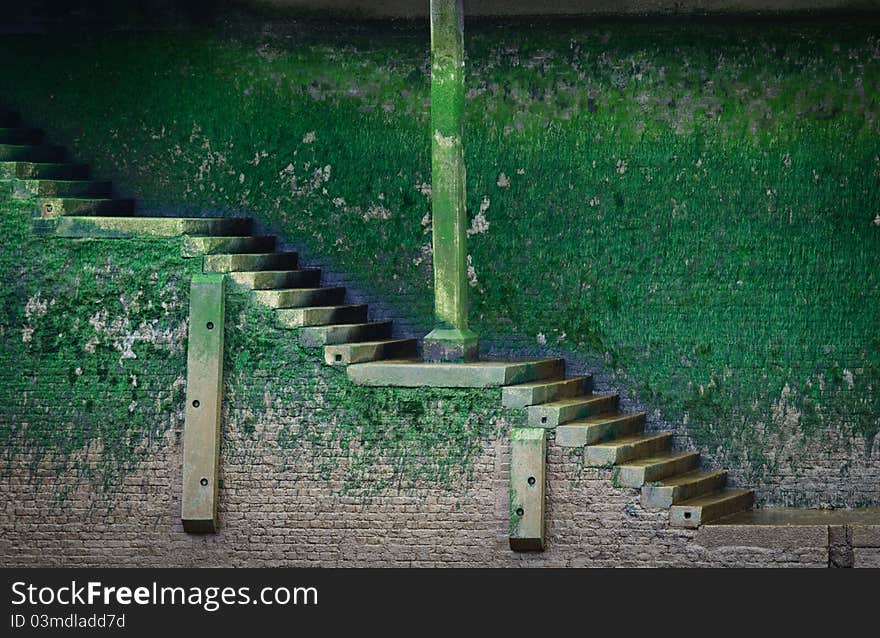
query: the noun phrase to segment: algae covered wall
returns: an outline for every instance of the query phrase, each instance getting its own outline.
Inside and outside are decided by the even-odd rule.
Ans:
[[[561,352],[649,411],[652,428],[676,429],[680,444],[700,450],[710,465],[730,467],[733,484],[756,487],[760,504],[853,506],[878,504],[878,254],[880,250],[880,49],[875,20],[845,21],[470,21],[466,27],[469,72],[466,127],[472,324],[495,352]],[[179,32],[59,32],[4,37],[0,95],[28,119],[153,211],[247,212],[302,247],[307,259],[327,261],[352,276],[366,293],[411,317],[410,332],[429,329],[431,306],[427,32],[422,22],[346,22],[232,13],[209,29]],[[31,247],[29,259],[18,259],[14,241],[3,244],[13,286],[4,290],[3,433],[7,459],[32,458],[35,477],[48,462],[71,490],[98,483],[111,495],[138,474],[126,473],[179,436],[187,274],[194,266],[157,244],[130,249],[28,238],[23,225],[4,212],[4,224]],[[494,397],[360,391],[304,355],[251,307],[232,311],[227,416],[246,435],[236,448],[276,456],[290,444],[329,481],[340,471],[352,494],[400,489],[406,480],[454,481],[504,428]],[[395,459],[377,484],[369,473],[385,453]],[[321,455],[327,437],[351,453]],[[453,438],[448,453],[436,455],[434,436]],[[269,426],[284,411],[298,411],[290,425]],[[400,424],[422,423],[424,434]]]
[[[828,566],[828,539],[809,534],[753,545],[702,538],[698,532],[668,528],[665,513],[641,510],[637,491],[614,488],[610,469],[584,469],[581,458],[552,445],[549,457],[548,552],[519,554],[508,550],[508,432],[523,414],[499,408],[500,391],[395,390],[350,386],[343,372],[323,365],[318,352],[300,349],[294,334],[274,326],[270,312],[252,304],[249,293],[232,285],[228,294],[219,500],[221,528],[216,535],[187,535],[179,524],[188,283],[196,262],[181,260],[178,240],[65,240],[31,235],[27,229],[32,206],[0,197],[5,245],[1,267],[5,280],[18,282],[4,291],[0,439],[3,451],[0,485],[0,566],[612,566],[616,565],[739,566]]]

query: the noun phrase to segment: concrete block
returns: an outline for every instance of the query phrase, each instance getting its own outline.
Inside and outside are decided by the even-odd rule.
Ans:
[[[70,216],[59,218],[56,233],[59,237],[76,238],[94,237],[93,238],[118,239],[153,236],[166,237],[189,235],[214,235],[245,234],[249,232],[253,221],[247,218],[187,218],[165,217],[128,217]]]
[[[606,394],[591,394],[528,407],[528,422],[530,427],[542,427],[551,428],[567,422],[600,414],[614,413],[617,409],[619,397],[615,392]]]
[[[858,568],[867,568],[880,569],[880,548],[853,547],[853,567]]]
[[[852,543],[854,547],[873,548],[880,548],[880,524],[873,525],[869,524],[865,525],[852,525]]]
[[[544,550],[544,532],[546,452],[546,431],[541,428],[512,428],[510,438],[510,448],[509,495],[509,537],[511,550]]]
[[[182,508],[181,517],[184,529],[189,532],[215,532],[218,526],[217,505],[222,393],[223,354],[225,314],[225,276],[221,274],[194,275],[191,283],[184,444]]]
[[[350,379],[358,385],[380,386],[423,387],[497,387],[540,379],[557,377],[564,372],[564,360],[555,358],[529,361],[484,361],[464,363],[441,363],[392,361],[365,363],[349,366],[347,372]]]
[[[568,422],[556,428],[556,443],[563,447],[581,447],[644,431],[645,421],[645,412],[597,416],[586,419]]]
[[[722,523],[702,525],[696,533],[695,542],[706,548],[741,547],[794,550],[804,548],[824,548],[828,546],[829,540],[828,527],[824,525],[726,525]]]
[[[555,380],[534,382],[505,387],[502,392],[502,405],[506,407],[525,407],[580,395],[590,392],[592,388],[592,375],[587,375]]]
[[[418,355],[418,343],[416,339],[391,339],[379,341],[332,345],[324,347],[324,359],[326,364],[339,366],[362,363],[379,360],[396,359],[415,360]]]

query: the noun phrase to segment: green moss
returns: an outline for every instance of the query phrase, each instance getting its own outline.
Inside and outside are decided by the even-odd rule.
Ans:
[[[5,244],[0,259],[0,277],[9,284],[0,289],[0,367],[0,444],[5,471],[16,456],[24,454],[34,470],[47,461],[58,475],[68,472],[103,487],[116,486],[127,471],[152,451],[173,423],[183,395],[177,376],[185,367],[185,313],[188,278],[193,266],[180,259],[177,244],[169,241],[80,241],[74,242],[30,235],[29,230],[30,205],[0,198],[0,222]],[[84,456],[86,451],[99,452],[97,462]]]
[[[800,432],[804,446],[816,443],[826,427],[865,438],[869,452],[880,430],[877,388],[880,357],[877,256],[880,249],[880,78],[875,19],[858,22],[683,23],[672,21],[476,21],[467,28],[468,67],[465,138],[468,183],[471,325],[487,341],[542,342],[606,360],[617,379],[670,421],[685,420],[697,446],[721,455],[717,463],[747,462],[754,484],[774,471],[764,451],[769,442]],[[426,25],[289,21],[256,24],[245,16],[223,31],[7,36],[0,70],[12,88],[4,99],[94,164],[97,172],[152,207],[175,211],[217,209],[249,212],[371,285],[428,327],[432,313],[426,183],[431,182]],[[241,373],[259,363],[245,347],[233,355]],[[284,441],[321,438],[307,429],[284,434]],[[396,429],[369,432],[388,445]],[[359,450],[353,424],[346,424],[348,444]],[[354,404],[372,399],[366,394],[354,394]],[[353,477],[366,471],[355,461]]]

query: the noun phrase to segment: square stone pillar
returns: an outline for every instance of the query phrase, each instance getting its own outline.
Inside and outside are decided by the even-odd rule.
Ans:
[[[476,360],[478,356],[478,336],[467,328],[467,218],[465,202],[466,182],[463,146],[464,74],[463,8],[462,0],[431,0],[431,96],[433,263],[436,327],[424,340],[425,360],[455,362]]]

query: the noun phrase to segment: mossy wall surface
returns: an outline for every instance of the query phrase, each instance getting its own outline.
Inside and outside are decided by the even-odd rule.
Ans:
[[[98,502],[110,502],[124,478],[182,434],[185,387],[189,283],[201,261],[180,258],[180,240],[70,240],[31,235],[28,225],[33,205],[0,197],[4,242],[0,274],[9,284],[0,291],[0,331],[0,471],[6,479],[29,471],[63,503],[68,493],[88,484]],[[271,311],[255,305],[249,292],[230,283],[227,298],[227,326],[224,364],[225,396],[223,410],[225,458],[246,463],[251,454],[275,454],[286,469],[307,462],[318,477],[337,479],[327,493],[366,498],[425,482],[441,490],[468,475],[473,459],[500,431],[499,391],[454,392],[362,388],[349,384],[343,371],[323,366],[318,351],[300,348],[294,331],[276,328]]]
[[[790,504],[875,505],[878,420],[880,201],[880,23],[864,18],[857,22],[477,21],[465,25],[469,75],[465,142],[468,176],[471,324],[483,337],[518,348],[552,347],[603,360],[617,384],[666,422],[678,424],[711,462],[736,468],[738,481],[760,488],[766,501]],[[430,327],[431,305],[427,31],[422,23],[327,23],[297,19],[259,19],[236,14],[203,31],[76,33],[6,36],[0,68],[0,96],[56,141],[66,144],[148,209],[246,212],[336,263]],[[231,373],[281,383],[277,400],[283,401],[285,348],[265,322],[230,338]],[[17,314],[7,362],[31,345],[18,343],[29,298],[53,299],[41,279],[29,279],[2,308]],[[231,389],[230,408],[261,414],[267,407],[257,396]],[[172,277],[167,255],[155,246],[130,257],[157,263],[155,277]],[[367,403],[381,422],[400,407],[395,393]],[[97,311],[70,299],[63,316],[84,326]],[[319,381],[330,374],[315,363],[307,373]],[[338,393],[319,409],[337,411]],[[59,395],[48,390],[41,405],[52,405]],[[157,380],[152,400],[169,390]],[[46,250],[62,256],[83,247]],[[422,411],[429,399],[412,398]]]

